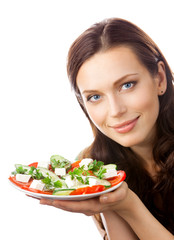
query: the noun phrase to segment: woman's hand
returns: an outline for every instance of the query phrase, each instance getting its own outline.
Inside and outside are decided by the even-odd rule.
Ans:
[[[105,194],[104,194],[97,198],[93,198],[88,200],[78,201],[69,201],[59,200],[41,199],[40,202],[42,204],[53,206],[60,209],[72,212],[81,213],[85,214],[85,215],[89,216],[106,211],[126,211],[132,205],[130,204],[131,198],[131,193],[132,191],[130,190],[125,182],[123,182],[123,183],[119,188],[112,192]]]
[[[82,213],[89,216],[99,213],[107,213],[107,211],[112,211],[116,213],[128,223],[132,230],[139,239],[148,240],[155,239],[162,240],[166,239],[167,240],[174,240],[173,235],[160,223],[154,217],[144,205],[135,193],[130,190],[125,182],[119,187],[119,188],[112,192],[105,194],[101,195],[100,197],[82,201],[67,201],[57,200],[41,199],[40,203],[56,207],[71,212]]]

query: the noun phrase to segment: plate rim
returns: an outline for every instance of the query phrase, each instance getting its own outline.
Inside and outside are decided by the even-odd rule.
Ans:
[[[8,179],[10,184],[15,188],[20,191],[25,193],[27,195],[31,197],[33,197],[39,199],[43,198],[47,199],[58,200],[67,200],[71,201],[80,200],[84,200],[97,197],[104,194],[115,190],[121,186],[123,182],[124,181],[122,181],[116,185],[105,190],[100,192],[88,194],[76,195],[60,195],[62,196],[54,195],[44,194],[32,192],[21,188],[14,183],[9,180],[11,179]]]

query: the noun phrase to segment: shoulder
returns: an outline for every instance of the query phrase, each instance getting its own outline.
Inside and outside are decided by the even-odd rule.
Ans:
[[[90,151],[88,146],[87,148],[86,148],[80,152],[78,154],[75,159],[75,161],[82,160],[84,158],[90,158]]]

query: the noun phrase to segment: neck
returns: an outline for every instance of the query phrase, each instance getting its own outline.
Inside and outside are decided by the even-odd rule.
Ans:
[[[155,141],[156,132],[156,128],[154,127],[149,135],[146,139],[146,140],[139,144],[131,147],[132,151],[136,153],[136,154],[140,156],[143,161],[145,168],[151,168],[155,163],[153,155],[153,149]]]
[[[148,164],[152,162],[154,162],[153,154],[152,152],[153,150],[151,146],[134,146],[136,147],[131,147],[132,151],[136,153],[138,155],[143,159],[144,163]]]
[[[143,162],[144,168],[148,171],[149,175],[153,178],[155,178],[158,171],[160,170],[156,163],[155,163],[153,155],[153,151],[152,144],[151,145],[143,146],[139,146],[131,147],[132,151],[133,151],[138,155],[140,156]]]

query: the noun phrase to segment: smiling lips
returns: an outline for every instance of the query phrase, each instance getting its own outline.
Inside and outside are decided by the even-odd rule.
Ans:
[[[121,123],[122,124],[117,124],[113,126],[111,127],[119,133],[126,133],[132,130],[135,126],[139,118],[140,117],[136,117],[135,119]]]

